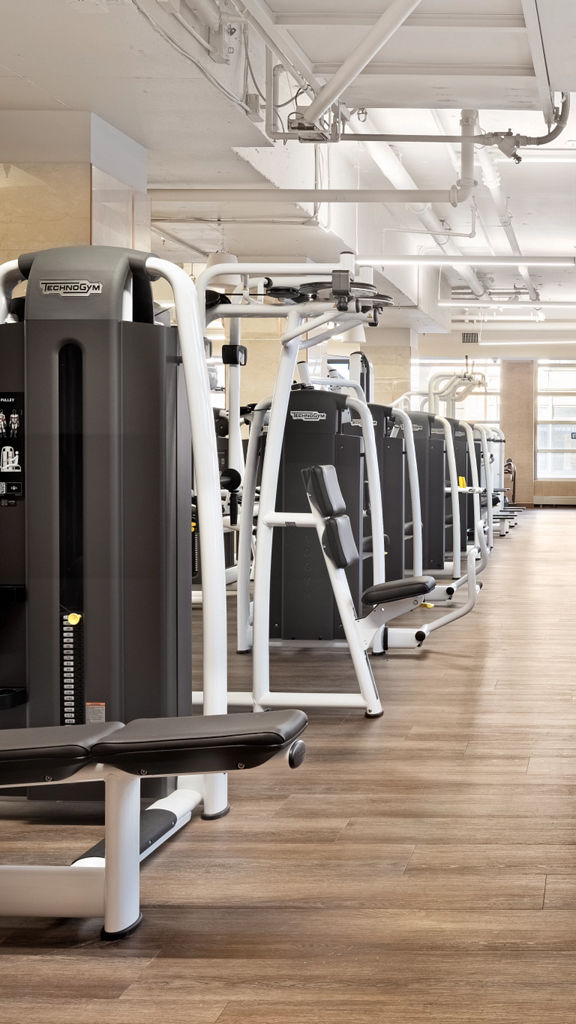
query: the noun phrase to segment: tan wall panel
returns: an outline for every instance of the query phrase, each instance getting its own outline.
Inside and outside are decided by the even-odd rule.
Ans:
[[[16,258],[22,253],[60,246],[90,244],[90,163],[58,164],[0,164],[0,262]]]
[[[501,424],[506,437],[506,455],[516,463],[517,470],[516,502],[532,505],[534,498],[534,449],[536,386],[536,363],[532,360],[502,361],[501,376]]]

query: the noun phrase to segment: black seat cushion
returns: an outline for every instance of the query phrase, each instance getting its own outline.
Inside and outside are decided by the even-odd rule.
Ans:
[[[0,785],[28,785],[49,781],[63,780],[72,776],[92,759],[91,750],[94,744],[108,735],[122,728],[122,723],[107,722],[98,724],[10,729],[0,731]]]
[[[210,771],[223,772],[240,768],[251,768],[264,763],[291,744],[307,727],[307,717],[302,711],[288,710],[267,713],[208,716],[199,715],[176,718],[135,720],[115,734],[96,744],[92,750],[93,758],[102,763],[116,766],[126,772],[137,775],[158,774],[179,774]]]
[[[315,506],[323,517],[339,516],[346,513],[346,505],[339,484],[337,474],[334,465],[315,465],[301,471],[305,486]]]
[[[362,601],[366,604],[377,605],[412,597],[421,596],[431,592],[437,583],[432,576],[422,576],[385,582],[368,588],[362,595]]]

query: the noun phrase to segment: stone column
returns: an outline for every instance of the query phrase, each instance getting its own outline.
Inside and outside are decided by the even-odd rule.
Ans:
[[[516,502],[530,506],[534,503],[534,452],[536,389],[536,363],[532,360],[503,360],[501,366],[501,425],[506,437],[506,455],[514,461],[517,467],[517,475]]]

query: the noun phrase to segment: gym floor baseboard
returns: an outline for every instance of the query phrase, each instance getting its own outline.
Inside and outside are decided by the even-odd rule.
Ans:
[[[565,1024],[573,1017],[576,994],[576,703],[573,591],[576,577],[576,510],[527,511],[511,535],[497,540],[475,613],[430,636],[426,647],[372,660],[385,716],[367,721],[360,711],[310,712],[306,764],[287,781],[285,766],[272,763],[265,772],[237,773],[230,778],[231,815],[217,822],[194,821],[142,869],[142,896],[147,908],[144,926],[127,941],[101,945],[98,922],[0,919],[1,1023],[52,1024],[168,1021],[172,1024],[435,1024]],[[76,822],[70,806],[53,818],[47,805],[23,809],[21,800],[0,799],[0,848],[5,862],[72,859],[102,834],[98,808],[86,808]],[[271,682],[279,689],[349,686],[353,670],[346,652],[297,649],[271,651]],[[251,658],[235,656],[233,622],[229,630],[231,688],[248,688]],[[194,610],[196,634],[201,612]]]

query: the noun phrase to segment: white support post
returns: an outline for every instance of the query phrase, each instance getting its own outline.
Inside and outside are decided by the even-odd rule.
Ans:
[[[275,511],[279,470],[291,388],[295,373],[300,344],[297,328],[301,321],[297,306],[288,316],[286,337],[291,339],[283,342],[277,381],[271,406],[264,461],[261,481],[254,576],[253,635],[253,694],[255,709],[260,711],[265,707],[270,688],[269,665],[269,632],[270,594],[273,529],[266,521],[266,516]]]
[[[61,918],[66,917],[103,917],[105,901],[105,871],[103,867],[87,867],[79,869],[73,866],[0,865],[0,914],[7,916],[35,916]]]
[[[394,417],[402,426],[405,444],[408,475],[412,512],[413,534],[413,575],[420,577],[423,573],[423,536],[420,486],[412,423],[408,414],[399,408],[394,408]]]
[[[241,369],[240,365],[228,365],[228,466],[238,472],[243,480],[245,470],[240,415],[240,401]],[[230,324],[230,345],[238,347],[241,343],[241,319],[231,319]]]
[[[105,806],[105,828],[106,840],[105,863],[105,906],[104,933],[109,936],[129,931],[137,925],[140,919],[139,899],[140,823],[140,779],[124,772],[111,769],[106,772]]]
[[[489,557],[489,552],[484,534],[480,503],[480,496],[481,490],[475,451],[474,432],[470,423],[466,421],[460,421],[466,433],[468,445],[471,471],[471,478],[473,498],[474,525],[475,541],[481,556],[480,566],[476,568],[477,575],[487,567]]]
[[[0,265],[0,324],[4,323],[8,315],[10,302],[13,289],[18,282],[22,280],[23,274],[20,272],[18,260],[12,260]]]
[[[203,336],[201,309],[195,287],[187,274],[173,263],[150,256],[145,264],[151,277],[157,275],[168,280],[174,294],[180,342],[191,423],[195,473],[198,492],[198,505],[201,522],[200,545],[202,564],[210,567],[203,578],[203,641],[204,713],[210,715],[227,713],[227,631],[226,580],[219,469]],[[205,816],[217,816],[228,808],[226,775],[222,773],[206,775],[204,810]]]
[[[492,502],[493,496],[492,467],[490,461],[490,454],[486,428],[475,424],[473,428],[477,431],[480,438],[482,455],[483,460],[486,491],[487,509],[487,523],[488,545],[490,551],[494,545],[494,531],[493,508]]]
[[[252,640],[250,622],[250,579],[251,571],[256,489],[258,465],[259,444],[265,420],[272,403],[272,398],[258,404],[253,414],[247,451],[238,540],[237,618],[237,652],[248,652],[252,646]]]
[[[446,446],[446,452],[448,467],[450,487],[452,516],[453,554],[452,575],[455,580],[461,576],[461,554],[460,550],[461,534],[458,476],[451,423],[443,417],[436,416],[436,420],[443,426]]]
[[[362,434],[364,440],[365,458],[371,514],[373,574],[373,585],[385,582],[385,557],[384,528],[381,485],[377,454],[377,447],[372,415],[366,403],[350,396],[347,400],[347,405],[360,417]]]

